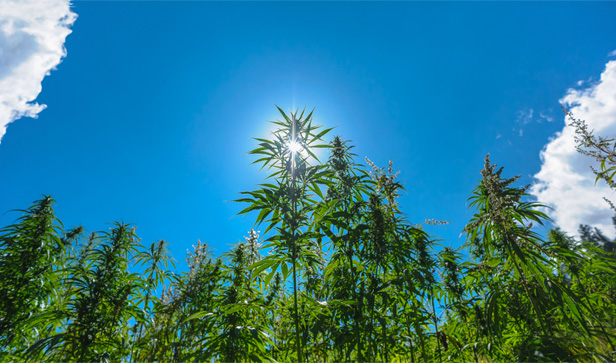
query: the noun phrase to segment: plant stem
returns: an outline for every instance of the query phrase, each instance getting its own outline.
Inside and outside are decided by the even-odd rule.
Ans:
[[[522,281],[523,281],[522,285],[533,308],[536,314],[539,321],[539,324],[543,332],[548,332],[543,321],[543,318],[541,313],[536,305],[534,300],[526,284],[527,280],[524,271],[520,267],[517,262],[509,244],[510,239],[508,238],[506,243],[506,247],[509,254],[514,264],[514,266],[520,276]],[[510,243],[515,243],[514,241]]]
[[[292,231],[292,246],[293,284],[294,305],[295,317],[295,333],[297,357],[299,363],[302,363],[302,354],[300,340],[299,318],[297,296],[297,274],[296,270],[297,252],[297,244],[298,240],[297,235],[297,205],[296,182],[296,177],[295,173],[296,165],[296,151],[291,151],[291,168],[292,210],[292,225],[291,223]],[[293,114],[292,123],[292,142],[295,142],[296,134],[295,126],[296,122],[295,116]]]
[[[298,362],[302,362],[299,325],[298,305],[297,298],[297,285],[296,262],[296,242],[297,240],[294,233],[293,256],[293,285],[294,303],[295,317],[296,345],[296,349],[298,357]]]
[[[438,352],[439,362],[442,363],[440,338],[438,327],[438,318],[436,314],[434,300],[434,296],[433,289],[431,286],[431,303],[433,312],[435,328],[437,341],[437,350]]]

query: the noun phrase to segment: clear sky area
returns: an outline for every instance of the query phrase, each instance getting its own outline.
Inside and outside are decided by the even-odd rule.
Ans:
[[[67,53],[44,78],[35,102],[47,106],[35,119],[13,112],[2,122],[9,123],[0,145],[0,223],[3,227],[21,215],[8,210],[25,208],[45,194],[56,198],[56,210],[66,227],[82,225],[90,231],[105,230],[115,221],[132,222],[145,245],[162,238],[170,242],[175,259],[183,262],[187,250],[200,239],[220,254],[248,233],[256,216],[235,216],[243,207],[231,201],[242,191],[252,190],[265,178],[246,153],[257,145],[251,137],[267,137],[271,128],[266,121],[280,118],[275,109],[312,108],[317,123],[336,128],[326,139],[339,135],[355,143],[359,163],[366,157],[385,168],[391,158],[406,189],[399,202],[412,223],[422,223],[429,218],[451,223],[424,228],[444,245],[461,246],[460,232],[471,216],[466,201],[479,181],[485,155],[490,153],[492,162],[505,167],[504,176],[522,175],[520,185],[531,184],[540,198],[560,177],[551,161],[548,144],[564,134],[565,119],[560,104],[570,102],[571,107],[589,102],[606,108],[601,115],[609,127],[616,125],[616,95],[616,20],[616,2],[242,2],[76,1],[69,6],[77,18],[65,25],[60,44]],[[0,57],[14,59],[0,64],[0,97],[13,92],[22,83],[1,83],[43,46],[32,46],[28,53],[14,26],[0,34]],[[579,198],[578,207],[558,206],[559,199],[576,198],[582,194],[574,189],[545,195],[546,201],[555,203],[553,214],[571,234],[576,221],[609,227],[608,212],[582,213],[590,197]],[[558,169],[585,176],[589,164],[577,162]]]

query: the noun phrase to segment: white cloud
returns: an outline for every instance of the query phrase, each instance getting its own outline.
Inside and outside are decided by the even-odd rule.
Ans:
[[[541,170],[534,176],[536,180],[530,191],[538,200],[554,208],[549,213],[557,225],[570,234],[577,235],[579,224],[587,224],[599,228],[612,237],[616,235],[610,219],[614,214],[602,197],[616,201],[616,194],[600,181],[595,186],[595,176],[589,168],[593,163],[592,159],[577,152],[574,139],[575,133],[572,127],[566,126],[567,121],[565,118],[565,127],[550,140],[541,153],[542,165]],[[610,61],[601,75],[600,81],[584,89],[569,89],[560,102],[572,112],[575,118],[585,120],[589,127],[597,135],[612,137],[616,136],[616,61]]]
[[[608,56],[612,57],[616,56],[616,50],[613,51],[608,54]]]
[[[525,111],[523,110],[518,111],[517,116],[516,123],[524,125],[530,123],[533,119],[534,111],[532,108]]]
[[[546,120],[547,122],[551,122],[553,121],[553,117],[552,117],[548,115],[546,115],[542,112],[539,113],[541,114],[539,114],[541,118]]]
[[[41,92],[43,78],[58,65],[66,54],[64,46],[65,39],[71,32],[70,27],[76,19],[76,14],[70,10],[69,0],[0,0],[0,140],[5,133],[7,125],[13,121],[22,117],[36,117],[46,106],[33,102]]]

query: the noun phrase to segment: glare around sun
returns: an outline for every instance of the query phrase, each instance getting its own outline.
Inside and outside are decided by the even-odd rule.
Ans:
[[[288,144],[288,148],[290,152],[294,153],[299,152],[303,149],[302,148],[301,144],[295,141],[290,141]]]

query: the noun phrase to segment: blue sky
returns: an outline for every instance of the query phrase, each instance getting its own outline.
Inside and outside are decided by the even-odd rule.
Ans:
[[[169,240],[174,257],[183,261],[187,250],[200,238],[220,253],[247,234],[255,216],[233,217],[242,207],[230,201],[265,178],[244,154],[256,145],[250,138],[267,136],[267,121],[277,118],[274,103],[287,110],[296,107],[314,108],[318,123],[338,127],[331,133],[354,141],[360,160],[366,156],[383,167],[391,158],[407,190],[400,201],[403,209],[415,224],[430,218],[450,221],[450,225],[425,228],[448,245],[459,246],[458,236],[470,216],[465,203],[479,180],[485,154],[491,153],[493,162],[505,167],[505,175],[522,174],[522,184],[532,183],[542,167],[540,153],[565,124],[559,102],[570,89],[596,86],[616,46],[615,2],[357,2],[103,2],[77,1],[70,8],[77,16],[65,41],[66,57],[44,79],[36,103],[48,105],[36,118],[23,117],[10,124],[0,144],[0,224],[4,226],[19,216],[10,209],[24,208],[45,193],[57,199],[56,210],[67,227],[82,224],[89,230],[105,230],[114,220],[134,223],[144,244],[161,239]]]

